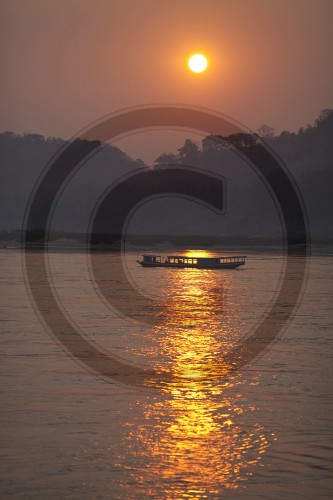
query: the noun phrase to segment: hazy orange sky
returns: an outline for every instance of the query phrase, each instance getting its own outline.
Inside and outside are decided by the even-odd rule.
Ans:
[[[31,132],[68,138],[93,121],[120,108],[148,103],[181,103],[207,107],[230,116],[255,130],[265,122],[277,130],[294,130],[314,121],[321,109],[333,106],[333,69],[332,58],[333,36],[333,2],[329,0],[132,0],[2,0],[1,5],[1,92],[2,98],[0,128],[18,133]],[[206,54],[210,63],[207,73],[197,75],[189,72],[186,64],[188,56],[197,51]]]

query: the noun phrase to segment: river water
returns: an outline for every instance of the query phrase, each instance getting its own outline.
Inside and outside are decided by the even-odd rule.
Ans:
[[[92,257],[81,251],[54,250],[48,254],[48,280],[60,308],[53,311],[47,302],[44,316],[33,301],[36,291],[28,288],[24,256],[19,249],[2,249],[1,254],[1,353],[2,401],[1,434],[2,447],[1,498],[156,499],[206,498],[295,499],[333,498],[332,390],[333,318],[332,306],[333,254],[317,253],[311,257],[304,294],[287,328],[256,360],[231,373],[225,371],[221,359],[254,328],[269,309],[281,281],[284,259],[280,253],[248,252],[246,267],[234,271],[145,269],[136,264],[137,253],[128,250],[122,259],[131,288],[123,282],[116,268],[113,253],[97,253]],[[60,309],[69,325],[99,351],[138,371],[161,374],[158,382],[137,383],[132,377],[108,376],[96,372],[88,362],[65,349],[56,334]],[[36,277],[34,286],[38,288],[38,264],[44,256],[39,252],[30,252],[30,268]],[[39,291],[41,299],[47,295],[42,282]]]

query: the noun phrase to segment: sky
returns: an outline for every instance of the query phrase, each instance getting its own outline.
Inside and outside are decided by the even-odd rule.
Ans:
[[[270,125],[279,133],[284,130],[297,131],[300,127],[313,122],[323,108],[333,108],[333,2],[328,0],[42,0],[2,0],[0,22],[1,98],[0,131],[8,130],[18,133],[36,133],[68,139],[97,119],[123,108],[147,104],[186,104],[208,108],[226,115],[254,130],[264,123]],[[208,71],[199,75],[189,72],[187,58],[196,51],[205,54],[209,62]],[[154,155],[157,151],[145,151],[151,142],[138,137],[132,143],[133,155]],[[157,141],[159,149],[168,150],[173,139],[166,135],[164,144]]]

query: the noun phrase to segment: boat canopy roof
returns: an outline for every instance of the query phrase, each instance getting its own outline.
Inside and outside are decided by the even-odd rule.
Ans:
[[[183,255],[172,255],[164,256],[152,254],[143,254],[143,257],[149,258],[180,259],[194,259],[202,261],[213,261],[217,259],[244,259],[247,257],[245,256],[234,255],[230,256],[221,256],[207,257],[203,257],[192,255],[193,256]]]

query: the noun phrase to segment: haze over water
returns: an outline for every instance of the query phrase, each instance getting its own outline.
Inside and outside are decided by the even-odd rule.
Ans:
[[[329,361],[332,355],[331,318],[332,255],[316,255],[311,258],[310,275],[302,302],[287,330],[260,359],[231,376],[224,376],[220,360],[262,317],[274,296],[281,274],[283,259],[280,253],[248,252],[247,266],[235,271],[144,269],[136,264],[137,252],[126,252],[127,271],[135,286],[155,303],[140,313],[148,315],[154,320],[149,324],[121,316],[103,299],[92,278],[89,256],[82,252],[51,251],[48,256],[53,283],[61,304],[77,328],[100,348],[135,365],[169,375],[156,384],[152,383],[140,388],[125,383],[104,380],[70,358],[44,329],[31,306],[23,277],[20,250],[1,250],[1,293],[6,296],[1,325],[3,344],[3,415],[2,419],[3,469],[2,498],[185,498],[330,498],[332,491],[332,408]],[[94,261],[106,275],[115,255],[99,252]],[[129,310],[137,308],[120,289],[119,299]],[[115,273],[110,282],[116,287],[118,277]],[[42,254],[36,252],[33,256],[37,263]]]
[[[0,3],[1,43],[0,191],[1,397],[1,450],[0,499],[140,500],[157,499],[312,500],[333,498],[332,390],[333,176],[333,65],[333,2],[329,0],[239,0],[158,1],[108,0],[24,1],[6,0]],[[165,246],[181,246],[184,253],[202,245],[202,253],[226,254],[216,246],[223,245],[248,255],[246,266],[235,271],[144,269],[137,264],[137,246],[149,243],[149,250],[165,255]],[[295,249],[311,241],[314,250],[299,307],[291,313],[306,259],[293,258]],[[208,67],[200,74],[188,62],[193,54],[204,56]],[[124,256],[105,250],[119,240],[126,246]],[[18,247],[23,238],[29,250],[24,255]],[[281,252],[282,241],[289,252],[287,263]]]

